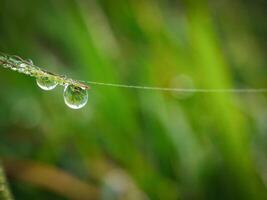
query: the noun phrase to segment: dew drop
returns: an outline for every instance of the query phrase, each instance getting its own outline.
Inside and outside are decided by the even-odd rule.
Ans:
[[[19,66],[18,71],[20,72],[24,72],[26,67],[28,66],[24,63],[21,63]]]
[[[67,106],[73,109],[79,109],[85,106],[88,100],[88,95],[87,90],[83,89],[82,88],[71,85],[67,85],[64,90],[64,95],[63,93],[64,99],[64,100]]]
[[[33,61],[31,59],[27,59],[28,63],[32,65],[33,65]]]
[[[11,66],[11,70],[16,71],[18,70],[18,68],[13,66]]]
[[[54,89],[57,85],[58,83],[51,79],[50,77],[45,76],[43,77],[38,77],[36,80],[37,84],[41,89],[46,90],[50,90]]]
[[[27,65],[24,63],[22,63],[18,66],[21,68],[25,68]]]

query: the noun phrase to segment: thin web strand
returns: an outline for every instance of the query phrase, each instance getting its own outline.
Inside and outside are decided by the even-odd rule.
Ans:
[[[121,88],[126,88],[144,90],[148,90],[161,91],[172,92],[195,93],[267,93],[267,88],[260,88],[254,89],[254,88],[234,89],[216,89],[188,88],[183,88],[155,87],[145,86],[133,85],[117,84],[113,83],[109,83],[90,81],[83,81],[81,82],[87,83],[93,85],[107,86]]]

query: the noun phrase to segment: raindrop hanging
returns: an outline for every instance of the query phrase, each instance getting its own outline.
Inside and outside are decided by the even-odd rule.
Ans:
[[[63,93],[65,104],[69,107],[73,109],[79,109],[85,106],[88,100],[88,94],[87,90],[80,87],[75,86],[71,85],[67,85],[66,87],[65,85],[64,93]]]

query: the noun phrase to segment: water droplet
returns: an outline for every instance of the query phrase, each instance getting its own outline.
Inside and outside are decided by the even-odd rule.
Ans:
[[[88,100],[88,95],[87,90],[83,89],[82,88],[71,85],[67,85],[64,90],[64,94],[63,94],[66,105],[73,109],[79,109],[85,106]]]
[[[56,82],[52,79],[49,77],[45,76],[43,77],[38,77],[36,80],[37,84],[41,89],[46,90],[50,90],[54,89],[57,85],[58,83]]]
[[[16,71],[19,69],[16,67],[11,65],[11,70]]]
[[[22,63],[18,66],[21,68],[25,68],[27,65],[24,63]]]
[[[31,59],[27,59],[28,63],[32,65],[33,65],[33,61]]]
[[[24,63],[21,63],[19,66],[18,71],[20,72],[24,72],[26,67],[28,66]]]

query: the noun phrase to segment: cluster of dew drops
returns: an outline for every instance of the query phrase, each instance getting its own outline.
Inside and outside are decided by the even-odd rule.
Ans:
[[[83,107],[87,104],[88,98],[88,93],[86,89],[81,87],[70,84],[65,84],[64,87],[63,97],[64,97],[65,104],[69,107],[73,109],[79,109]],[[11,68],[11,70],[18,71],[25,74],[29,75],[31,74],[30,70],[27,69],[27,65],[23,62],[21,63],[22,59],[20,57],[16,56],[8,56],[0,53],[0,58],[2,55],[2,58],[8,59],[17,65],[15,66],[10,64],[3,67],[7,68]],[[52,77],[43,75],[45,76],[37,76],[36,79],[37,85],[42,89],[47,91],[55,89],[58,84],[59,83],[52,78]],[[34,64],[33,63],[32,60],[28,59],[27,62],[30,66]]]
[[[72,85],[66,85],[64,89],[63,95],[65,104],[69,107],[73,109],[79,109],[85,106],[88,100],[88,94],[87,90],[83,89],[83,88]],[[58,84],[57,82],[53,80],[49,77],[43,76],[45,77],[37,77],[36,80],[38,86],[42,89],[47,91],[55,89]]]

